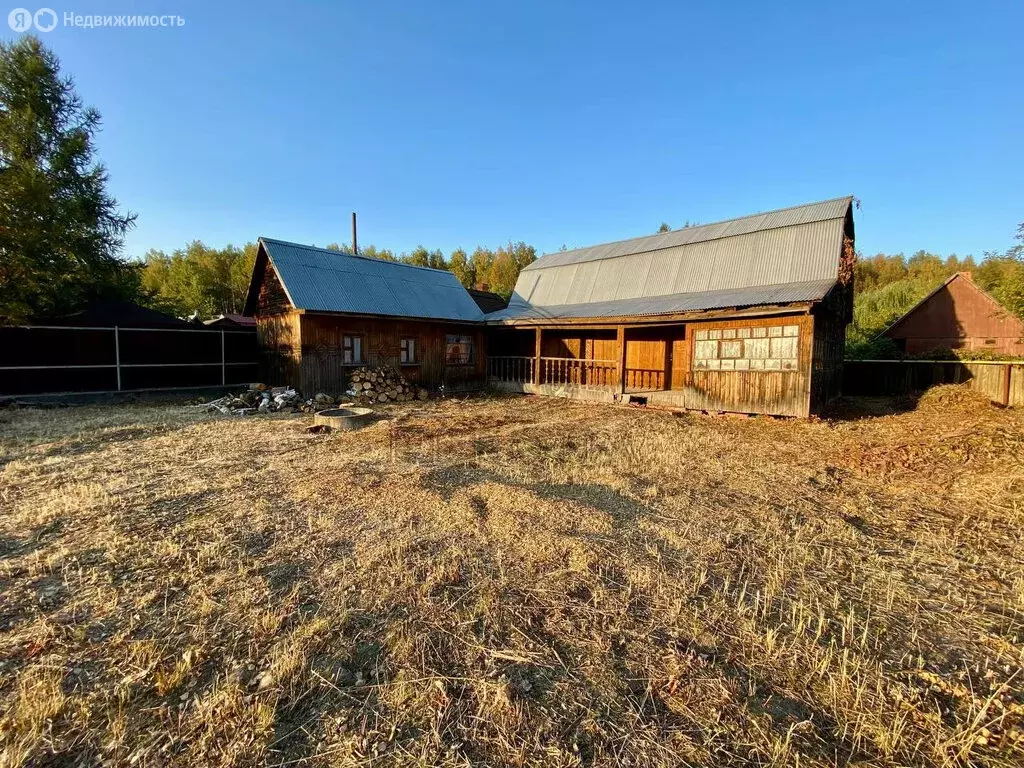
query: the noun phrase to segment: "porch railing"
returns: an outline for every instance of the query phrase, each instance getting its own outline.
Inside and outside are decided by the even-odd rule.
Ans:
[[[541,357],[541,378],[539,383],[548,384],[570,384],[579,386],[600,387],[611,387],[617,384],[617,362],[612,360],[602,360],[567,358]]]
[[[650,390],[655,391],[663,389],[665,384],[665,370],[655,369],[626,368],[626,381],[625,383],[627,390],[631,389]]]
[[[488,378],[494,382],[552,384],[556,385],[567,384],[590,387],[609,388],[613,387],[618,383],[616,362],[609,360],[599,360],[568,358],[541,357],[538,371],[536,358],[523,356],[493,356],[488,358]]]
[[[506,383],[530,383],[534,381],[535,358],[520,356],[489,356],[488,361],[488,376],[491,381]]]

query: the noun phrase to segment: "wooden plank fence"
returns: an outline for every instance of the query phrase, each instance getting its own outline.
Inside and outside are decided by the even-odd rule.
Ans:
[[[1006,361],[866,360],[849,360],[844,363],[843,394],[855,396],[878,396],[905,395],[922,391],[939,384],[962,384],[989,397],[993,402],[1007,406],[1024,407],[1024,362]]]

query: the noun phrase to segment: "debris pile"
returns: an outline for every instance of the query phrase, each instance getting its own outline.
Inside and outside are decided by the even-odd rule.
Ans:
[[[350,388],[347,392],[337,396],[321,392],[305,399],[297,389],[286,387],[267,388],[264,384],[253,384],[244,392],[228,395],[209,402],[200,403],[192,407],[211,412],[236,415],[279,412],[290,413],[315,413],[339,405],[343,406],[358,403],[363,405],[428,399],[428,391],[410,383],[393,368],[382,368],[370,369],[362,366],[350,376]]]
[[[250,389],[236,395],[227,395],[216,400],[194,406],[210,412],[218,412],[226,414],[244,415],[252,413],[282,412],[297,412],[302,404],[301,396],[297,390],[286,387],[276,387],[268,389],[262,384],[251,385]]]
[[[397,369],[389,367],[372,368],[362,367],[355,370],[350,376],[350,388],[347,393],[351,398],[355,398],[360,404],[364,404],[426,400],[428,396],[427,390],[420,388],[406,380]]]

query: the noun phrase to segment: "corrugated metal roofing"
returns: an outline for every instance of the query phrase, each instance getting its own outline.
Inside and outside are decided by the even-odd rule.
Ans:
[[[820,299],[837,280],[846,216],[853,198],[845,197],[681,230],[543,256],[521,272],[507,310],[487,315],[488,320],[547,317],[589,317],[609,315],[649,314]]]
[[[675,246],[685,245],[751,233],[833,219],[843,219],[852,202],[853,197],[847,196],[825,201],[776,210],[703,225],[692,226],[677,230],[561,252],[548,254],[524,269],[531,270],[658,250]]]
[[[719,309],[818,301],[822,299],[836,283],[836,279],[825,279],[775,285],[723,290],[685,293],[585,303],[548,306],[521,304],[486,316],[487,321],[496,322],[642,316],[690,312]]]
[[[421,267],[265,238],[259,238],[278,274],[294,307],[301,310],[463,321],[478,321],[483,319],[483,313],[452,272]]]

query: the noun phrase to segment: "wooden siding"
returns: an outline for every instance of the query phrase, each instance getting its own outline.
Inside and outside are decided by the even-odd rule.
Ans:
[[[811,412],[818,412],[842,392],[843,371],[848,310],[852,303],[851,293],[848,285],[840,284],[821,304],[816,306],[812,314],[814,324],[813,333],[811,384]]]
[[[386,365],[400,369],[407,378],[429,388],[443,386],[452,390],[475,388],[483,384],[485,367],[486,345],[483,330],[475,326],[428,321],[385,318],[366,318],[321,314],[302,314],[301,319],[301,376],[299,386],[306,392],[324,391],[334,393],[347,389],[349,373],[361,364],[373,367]],[[469,365],[449,364],[445,361],[447,334],[471,336],[473,340],[473,360]],[[362,340],[363,362],[359,364],[344,364],[342,353],[342,338],[348,335],[360,336]],[[416,339],[416,364],[400,365],[400,340],[407,337]]]
[[[263,383],[273,386],[297,385],[300,380],[301,342],[300,313],[293,311],[283,313],[257,316],[257,338],[260,349],[260,377]]]
[[[923,355],[938,349],[988,350],[998,355],[1016,356],[1024,354],[1024,323],[999,305],[979,288],[963,273],[955,276],[890,328],[885,334],[902,346],[907,355]]]
[[[692,361],[694,338],[697,330],[712,330],[732,328],[786,326],[795,324],[799,326],[797,371],[763,370],[751,371],[691,370],[685,376],[681,401],[686,409],[797,416],[807,416],[810,412],[810,376],[813,342],[813,319],[808,315],[696,323],[688,325],[689,353]]]
[[[293,308],[285,290],[275,270],[268,260],[263,259],[264,270],[260,280],[260,288],[257,301],[257,313],[262,316],[291,312]]]

